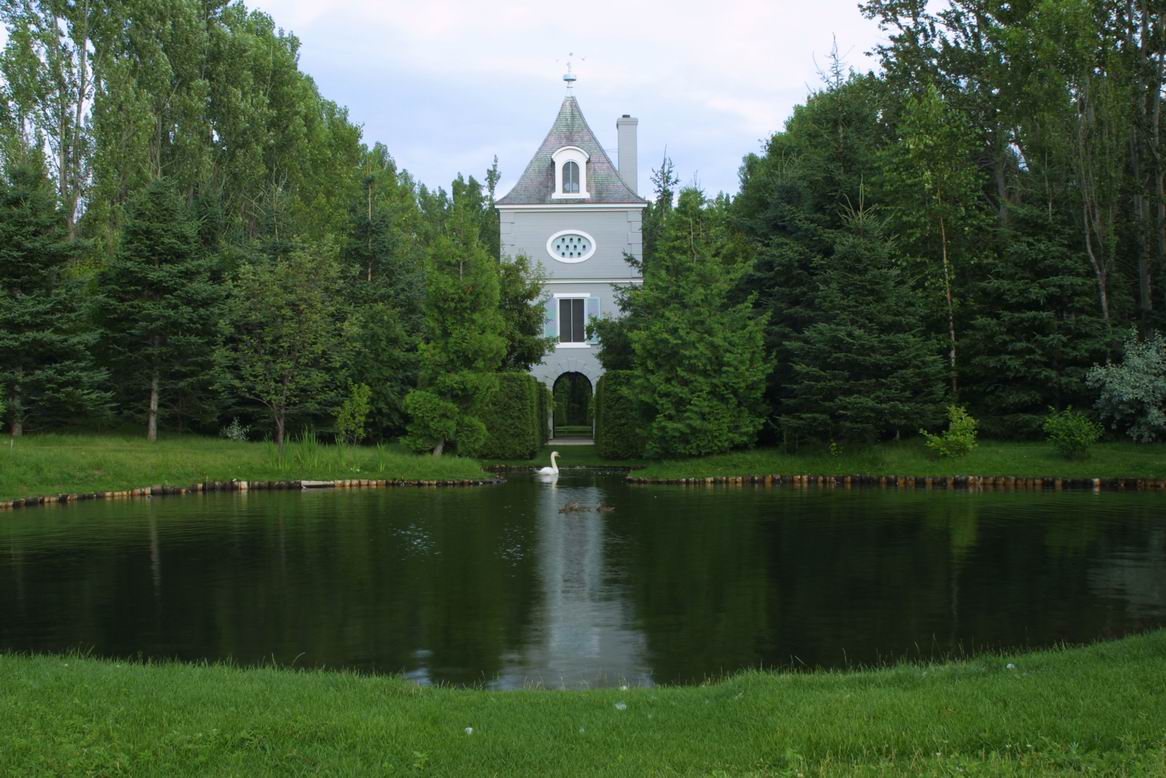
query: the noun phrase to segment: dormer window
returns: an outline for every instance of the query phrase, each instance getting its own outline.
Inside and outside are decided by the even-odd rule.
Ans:
[[[577,146],[566,146],[559,149],[552,154],[555,172],[555,188],[551,199],[584,198],[589,198],[587,182],[587,165],[589,158],[587,152]]]
[[[563,166],[563,189],[564,193],[578,193],[580,189],[579,184],[579,167],[577,163],[573,161],[566,161]]]

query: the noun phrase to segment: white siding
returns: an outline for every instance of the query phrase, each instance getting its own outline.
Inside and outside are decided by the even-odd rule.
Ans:
[[[610,210],[593,210],[582,209],[547,211],[501,211],[501,242],[503,255],[511,257],[524,254],[541,263],[549,279],[637,278],[635,270],[624,260],[625,253],[642,259],[641,213],[639,209]],[[547,252],[547,241],[553,235],[564,230],[579,230],[594,238],[596,249],[594,255],[582,263],[562,263]]]

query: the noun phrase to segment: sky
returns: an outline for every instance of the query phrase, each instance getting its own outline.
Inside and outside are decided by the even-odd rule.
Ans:
[[[736,193],[742,156],[758,150],[820,83],[834,44],[851,69],[863,72],[876,67],[869,53],[884,37],[875,23],[861,17],[857,0],[651,0],[589,0],[585,3],[451,0],[248,0],[248,7],[264,11],[301,41],[300,68],[314,78],[323,96],[346,107],[368,144],[383,143],[401,166],[431,188],[446,187],[459,172],[482,179],[496,154],[502,175],[498,196],[509,191],[545,137],[566,93],[562,79],[570,53],[577,80],[573,91],[590,126],[616,162],[615,120],[625,112],[638,118],[639,191],[651,195],[650,175],[667,152],[683,185],[697,184],[710,196],[720,192]]]
[[[757,151],[820,82],[834,42],[849,67],[862,72],[875,67],[870,52],[883,37],[876,24],[861,17],[856,0],[746,0],[643,2],[632,0],[591,0],[580,3],[448,0],[250,0],[249,6],[270,13],[277,25],[301,39],[301,69],[313,77],[324,96],[348,108],[350,119],[362,126],[366,143],[382,142],[398,162],[426,186],[446,186],[460,172],[481,179],[496,154],[502,175],[498,195],[509,190],[545,137],[566,93],[562,79],[569,53],[574,53],[575,95],[593,131],[615,161],[616,119],[625,112],[639,118],[639,190],[651,194],[649,175],[668,152],[684,185],[696,183],[708,194],[736,193],[742,156]]]

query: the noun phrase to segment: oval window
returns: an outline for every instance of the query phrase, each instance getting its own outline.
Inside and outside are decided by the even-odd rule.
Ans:
[[[571,263],[581,262],[591,257],[595,250],[595,242],[591,236],[578,230],[565,230],[552,235],[547,244],[548,253],[555,259],[562,262]]]

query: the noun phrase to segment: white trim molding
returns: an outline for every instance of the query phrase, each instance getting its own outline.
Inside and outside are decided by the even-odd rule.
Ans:
[[[647,207],[648,203],[556,203],[554,204],[520,204],[514,205],[498,204],[494,207],[500,211],[545,211],[578,210],[583,209],[609,211],[625,211],[631,209],[643,209]]]
[[[587,184],[587,163],[590,155],[584,150],[575,146],[565,146],[555,151],[551,156],[555,166],[555,191],[551,194],[551,199],[586,199],[590,197]],[[569,162],[575,162],[578,172],[578,192],[565,192],[563,186],[563,168]]]
[[[617,285],[624,284],[643,284],[643,277],[630,277],[628,278],[586,278],[564,279],[546,279],[543,285],[576,285],[599,284]]]
[[[592,257],[596,251],[596,241],[590,234],[578,229],[567,229],[558,231],[549,237],[546,244],[546,249],[549,257],[557,262],[569,264],[581,263]],[[588,250],[582,255],[578,257],[565,257],[555,252],[553,243],[562,236],[575,235],[584,238],[589,244]]]

